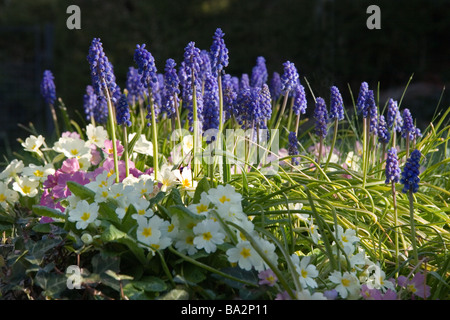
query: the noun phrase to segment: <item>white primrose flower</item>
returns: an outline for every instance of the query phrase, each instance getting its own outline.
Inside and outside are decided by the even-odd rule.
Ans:
[[[41,134],[37,137],[33,135],[30,135],[30,136],[26,138],[24,142],[20,143],[24,148],[25,151],[32,152],[39,154],[41,156],[43,155],[41,149],[40,151],[40,147],[44,144],[45,139]]]
[[[163,220],[155,215],[148,219],[142,216],[138,216],[136,220],[138,224],[137,233],[137,240],[142,243],[140,245],[147,248],[149,247],[156,250],[160,245],[160,239],[162,235],[161,231]]]
[[[79,159],[83,157],[90,159],[92,157],[90,148],[88,144],[84,140],[77,138],[66,137],[62,137],[53,145],[53,150],[59,153],[63,153],[67,158],[75,158]]]
[[[184,190],[190,190],[190,191],[194,190],[197,184],[197,182],[192,180],[192,171],[189,167],[184,167],[181,172],[179,169],[173,171],[174,174],[180,183],[181,185],[181,189]]]
[[[153,192],[155,183],[154,182],[150,175],[144,174],[140,176],[136,182],[132,184],[133,187],[138,194],[142,197],[146,196],[144,195],[149,195]]]
[[[136,210],[138,212],[137,213],[132,215],[133,218],[137,220],[139,216],[143,216],[149,218],[154,215],[153,209],[149,208],[150,204],[150,201],[149,201],[144,198],[140,197],[135,201],[132,204]]]
[[[303,289],[305,289],[308,287],[313,288],[313,289],[318,287],[318,283],[314,280],[319,274],[315,265],[309,264],[311,257],[309,256],[304,256],[301,260],[297,254],[292,254],[291,259],[294,265],[299,276],[299,281]]]
[[[263,265],[263,260],[251,245],[249,241],[239,241],[236,247],[228,249],[226,253],[228,257],[228,261],[232,263],[237,263],[240,268],[248,271],[255,267]]]
[[[309,221],[307,221],[308,225],[308,231],[312,239],[315,244],[318,244],[319,240],[321,237],[321,236],[318,231],[319,231],[317,226],[313,223],[313,219],[311,216]]]
[[[165,192],[169,190],[169,189],[177,184],[177,178],[173,171],[167,166],[163,166],[159,175],[158,176],[158,180],[156,180],[162,184],[161,189],[162,192]]]
[[[25,176],[17,179],[13,184],[13,189],[23,195],[23,196],[32,197],[36,196],[38,192],[39,181],[31,180],[27,177]]]
[[[51,163],[48,164],[44,166],[42,166],[33,164],[29,164],[29,166],[23,168],[22,175],[27,176],[30,180],[35,181],[43,182],[46,180],[47,176],[55,173],[55,169]]]
[[[211,203],[206,193],[207,192],[202,192],[201,196],[200,197],[200,201],[199,203],[191,204],[186,208],[190,210],[190,211],[196,214],[207,216],[208,216],[210,203]]]
[[[297,299],[300,300],[328,300],[324,295],[324,294],[320,292],[316,292],[312,293],[308,290],[301,290],[300,292],[296,292]]]
[[[69,215],[68,220],[72,222],[76,222],[76,229],[86,229],[89,224],[95,222],[98,215],[99,208],[98,204],[94,202],[95,203],[90,204],[85,200],[80,200],[76,205],[75,209],[69,211]]]
[[[8,183],[9,181],[20,173],[21,173],[24,167],[24,164],[22,160],[13,159],[8,165],[0,174],[0,180],[4,180]]]
[[[182,139],[182,149],[185,155],[189,153],[193,148],[193,135],[185,135]]]
[[[343,248],[346,253],[349,254],[355,251],[355,243],[359,242],[359,238],[356,235],[356,231],[353,229],[348,229],[344,231],[342,227],[338,225],[337,228],[337,240],[338,242]]]
[[[193,242],[197,249],[204,249],[207,253],[211,253],[216,251],[218,244],[224,243],[225,234],[222,233],[220,223],[209,219],[205,219],[199,223],[193,228],[193,232],[195,236]]]
[[[234,187],[230,185],[220,185],[216,188],[210,189],[208,192],[209,200],[213,203],[219,208],[224,205],[234,204],[237,205],[241,205],[242,196],[240,193],[236,192]]]
[[[198,252],[198,250],[194,244],[194,240],[195,236],[191,230],[181,230],[178,234],[174,240],[176,249],[183,253],[187,253],[188,255],[192,255]]]
[[[94,180],[86,184],[85,187],[86,187],[95,192],[103,191],[103,190],[107,189],[112,185],[114,184],[115,180],[115,173],[112,175],[108,175],[108,171],[104,170],[104,171],[97,175]]]
[[[1,181],[0,182],[0,205],[4,208],[2,209],[6,209],[9,207],[9,203],[13,203],[19,200],[19,194],[15,191],[9,189],[7,184]]]
[[[144,134],[140,134],[140,135],[135,144],[133,148],[133,152],[136,153],[142,154],[144,155],[153,156],[153,146],[152,142],[147,140]],[[130,133],[128,137],[128,141],[133,141],[131,140],[135,137],[136,133]]]
[[[358,279],[354,273],[347,272],[347,271],[342,274],[338,271],[333,271],[330,275],[328,279],[333,283],[338,285],[334,288],[342,298],[345,299],[348,297],[352,298],[358,295],[360,291],[360,283]]]
[[[100,148],[104,148],[104,143],[108,138],[108,134],[106,130],[101,126],[95,126],[91,124],[89,124],[86,128],[86,135],[88,139],[87,141],[89,145],[93,144]]]

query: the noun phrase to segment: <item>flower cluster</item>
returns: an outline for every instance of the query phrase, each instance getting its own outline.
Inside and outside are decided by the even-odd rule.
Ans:
[[[419,176],[420,171],[419,170],[420,165],[421,153],[417,148],[411,154],[411,155],[408,159],[402,172],[400,181],[404,186],[402,190],[403,193],[407,193],[409,191],[415,193],[418,191],[420,179]]]

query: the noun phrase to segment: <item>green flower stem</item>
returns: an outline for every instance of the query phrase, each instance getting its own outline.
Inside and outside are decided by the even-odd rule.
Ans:
[[[368,148],[367,125],[367,118],[364,118],[363,121],[363,166],[362,165],[363,173],[363,182],[362,187],[365,188],[366,181],[367,177],[367,160]]]
[[[335,118],[334,127],[334,131],[333,138],[329,154],[327,160],[326,165],[325,163],[324,171],[326,172],[328,165],[331,159],[331,157],[333,153],[334,148],[337,137],[338,129],[338,118]]]
[[[119,183],[119,176],[118,155],[117,151],[116,140],[115,125],[113,108],[111,99],[110,94],[108,89],[104,90],[107,99],[108,111],[108,116],[109,124],[111,132],[111,136],[113,148],[114,169],[116,174],[116,183]]]
[[[398,230],[398,214],[397,209],[396,192],[395,183],[393,180],[391,185],[392,187],[393,204],[394,216],[394,228],[396,228],[394,234],[395,255],[396,270],[398,270],[399,264],[399,237],[400,227]]]
[[[419,261],[418,254],[416,238],[415,222],[414,217],[414,203],[413,194],[412,190],[410,190],[408,196],[409,196],[410,214],[411,234],[411,238],[412,246],[413,250],[414,264],[417,265]]]
[[[196,153],[198,152],[199,144],[199,135],[198,120],[197,99],[196,94],[195,77],[193,73],[192,75],[193,91],[193,144],[192,155],[193,167],[193,178],[194,180],[198,176],[200,169],[196,159]]]
[[[154,177],[156,181],[159,177],[158,178],[159,171],[159,166],[158,161],[159,157],[158,152],[158,138],[156,120],[156,116],[154,104],[153,99],[151,96],[149,96],[150,106],[152,118],[151,123],[152,121],[151,127],[152,125],[152,130],[153,158],[153,163]]]
[[[129,160],[128,145],[127,128],[125,124],[123,124],[123,136],[124,152],[124,156],[126,175],[124,176],[128,177],[129,175]]]
[[[289,96],[289,92],[288,90],[285,94],[283,101],[283,103],[280,112],[279,112],[277,121],[275,126],[274,129],[277,130],[280,124],[283,117],[284,112],[286,108],[288,96]]]

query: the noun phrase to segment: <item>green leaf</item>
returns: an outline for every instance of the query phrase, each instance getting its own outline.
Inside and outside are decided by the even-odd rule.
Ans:
[[[150,207],[152,207],[156,204],[157,204],[165,197],[166,193],[161,191],[157,193],[157,195],[149,200],[150,202]]]
[[[35,213],[40,216],[44,216],[52,218],[61,219],[65,219],[65,214],[58,210],[50,208],[45,206],[37,205],[33,205],[32,207],[32,211]]]
[[[199,203],[201,198],[201,194],[204,192],[206,192],[210,189],[210,185],[207,178],[205,177],[203,177],[198,183],[198,184],[195,191],[193,199],[193,203]]]
[[[176,188],[172,188],[170,195],[171,198],[175,204],[176,205],[180,206],[184,206],[184,204],[181,197],[180,191]]]
[[[115,210],[116,209],[114,205],[112,203],[108,202],[103,202],[99,203],[99,218],[102,218],[116,224],[120,224],[120,221]]]
[[[112,224],[108,224],[105,230],[101,235],[101,239],[106,242],[117,242],[126,245],[130,250],[143,265],[147,265],[147,260],[145,256],[144,248],[138,246],[137,242],[126,233],[118,229]]]
[[[76,182],[72,181],[67,181],[67,186],[72,193],[82,199],[87,200],[93,201],[95,196],[95,192],[88,188]]]
[[[133,281],[129,282],[132,283],[134,287],[140,290],[146,291],[149,292],[161,292],[167,290],[167,286],[165,282],[159,278],[158,277],[148,276],[149,277],[145,277],[138,281]]]
[[[118,272],[119,272],[120,268],[120,258],[116,256],[107,256],[100,253],[96,255],[92,258],[92,260],[93,272],[101,275],[106,273],[107,271]]]
[[[63,293],[67,288],[67,279],[65,274],[48,273],[41,269],[37,273],[35,277],[35,283],[39,286],[44,290],[43,295],[48,297],[55,298],[61,298]]]

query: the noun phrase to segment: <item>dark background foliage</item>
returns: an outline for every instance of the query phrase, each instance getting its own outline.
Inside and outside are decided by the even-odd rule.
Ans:
[[[389,97],[399,100],[409,79],[413,76],[402,106],[411,108],[420,128],[426,127],[434,113],[443,89],[450,78],[450,49],[448,35],[450,28],[450,0],[383,0],[379,1],[353,0],[179,0],[166,1],[156,0],[80,0],[76,1],[56,0],[0,0],[0,153],[11,155],[11,151],[20,147],[15,138],[25,138],[30,134],[17,126],[18,122],[27,126],[30,121],[45,134],[52,131],[49,112],[39,94],[39,86],[43,71],[48,68],[54,72],[58,98],[62,98],[70,113],[78,120],[82,115],[82,98],[86,87],[91,81],[86,57],[91,40],[95,37],[101,38],[107,55],[114,66],[118,84],[123,89],[128,66],[134,66],[133,55],[136,44],[145,43],[155,58],[158,70],[163,70],[166,59],[172,58],[180,63],[186,43],[193,40],[200,49],[209,49],[215,29],[219,26],[225,33],[225,40],[230,56],[230,63],[226,71],[234,76],[250,72],[258,56],[265,57],[270,76],[275,71],[282,72],[282,63],[289,60],[296,64],[302,81],[307,78],[315,95],[329,99],[329,89],[333,84],[340,88],[347,106],[351,105],[350,88],[355,96],[362,81],[367,81],[373,90],[380,88],[379,104],[382,108]],[[69,30],[66,26],[67,8],[72,3],[81,8],[81,30]],[[367,6],[377,4],[381,10],[381,30],[369,30],[366,26]],[[441,106],[446,108],[450,99],[444,90]]]

